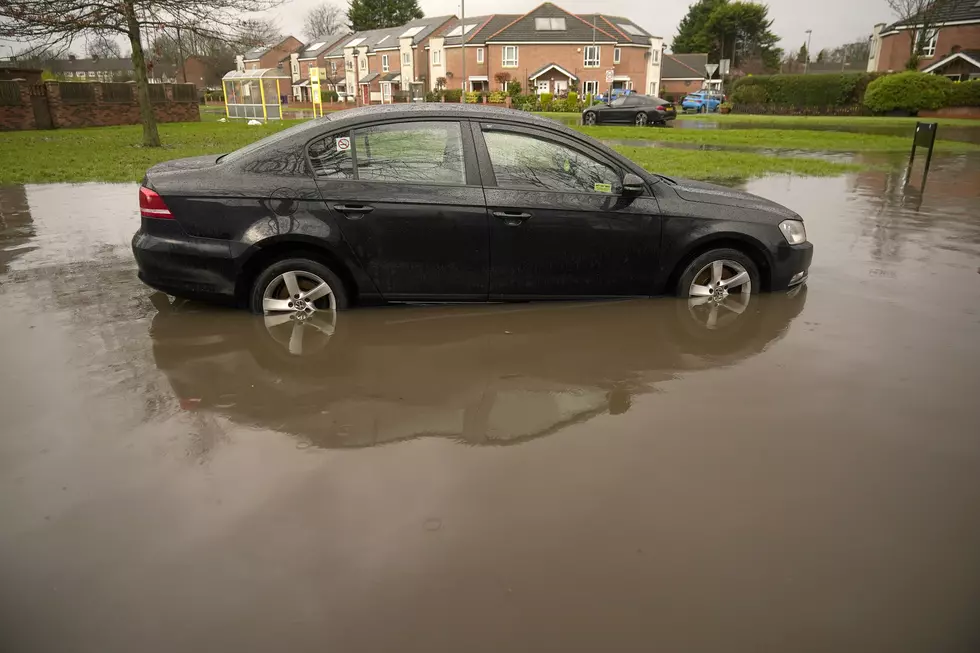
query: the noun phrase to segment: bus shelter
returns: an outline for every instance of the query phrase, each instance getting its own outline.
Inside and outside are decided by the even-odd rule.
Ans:
[[[226,110],[227,118],[259,119],[263,120],[282,119],[282,96],[291,92],[291,78],[278,69],[255,69],[257,70],[231,71],[225,74],[222,79]]]

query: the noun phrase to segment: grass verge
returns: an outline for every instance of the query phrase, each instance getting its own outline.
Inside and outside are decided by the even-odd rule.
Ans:
[[[718,151],[701,151],[664,148],[653,148],[622,146],[615,146],[614,149],[636,162],[649,171],[671,176],[701,180],[734,181],[781,173],[811,176],[834,176],[867,168],[859,164],[840,163],[808,158],[777,157],[751,153]]]
[[[725,114],[712,113],[707,115],[701,114],[679,114],[677,120],[693,120],[737,124],[760,124],[772,129],[808,127],[824,127],[828,128],[839,127],[851,129],[873,128],[907,128],[911,131],[917,121],[937,122],[942,126],[976,127],[980,131],[980,120],[956,118],[924,118],[849,116],[783,116],[744,114]],[[574,121],[579,117],[579,113],[536,112],[537,115],[554,119],[564,122]]]
[[[160,125],[161,138],[165,144],[161,149],[140,147],[141,129],[140,125],[65,130],[12,132],[0,133],[0,184],[63,182],[114,182],[139,181],[149,166],[174,158],[229,152],[299,121],[283,121],[260,126],[248,126],[240,122],[173,123]],[[748,153],[717,151],[690,151],[664,148],[616,147],[619,151],[651,170],[672,176],[724,180],[744,179],[774,173],[792,173],[804,175],[833,175],[860,169],[860,166],[809,159],[777,157]],[[668,131],[651,129],[652,134]]]

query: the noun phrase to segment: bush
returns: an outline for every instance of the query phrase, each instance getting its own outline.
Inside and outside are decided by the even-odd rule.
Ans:
[[[459,103],[462,97],[462,89],[448,89],[444,91],[443,95],[446,103],[452,102]]]
[[[333,90],[328,90],[323,93],[321,99],[325,102],[339,102],[339,96],[337,92]]]
[[[425,96],[425,102],[440,102],[443,95],[442,91],[433,91],[431,92],[427,92]]]
[[[480,102],[480,98],[481,94],[478,92],[467,92],[466,94],[465,103],[471,104],[475,104]]]
[[[514,80],[507,83],[507,92],[511,97],[515,97],[520,96],[522,89],[521,82]]]
[[[960,82],[953,83],[948,106],[965,107],[976,107],[980,106],[980,79],[970,81]]]
[[[567,102],[575,106],[577,110],[579,101],[579,97],[577,91],[569,91],[567,98]]]
[[[538,97],[542,105],[550,105],[553,98],[553,94],[549,93],[541,93]]]
[[[868,87],[864,103],[870,110],[876,113],[895,111],[907,111],[913,113],[923,109],[937,109],[947,105],[952,94],[953,82],[946,77],[912,71],[887,75],[873,81]]]
[[[775,75],[747,76],[735,81],[732,86],[732,100],[744,104],[771,104],[801,108],[820,108],[853,106],[861,104],[869,83],[878,76],[873,73],[845,73],[841,74],[793,75],[779,74]]]
[[[489,94],[489,102],[498,104],[505,103],[506,99],[508,96],[506,92],[502,91],[494,91]]]

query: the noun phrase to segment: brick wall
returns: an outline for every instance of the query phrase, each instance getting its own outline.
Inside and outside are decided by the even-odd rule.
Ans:
[[[965,25],[940,28],[938,34],[935,55],[931,57],[921,57],[919,64],[920,69],[928,67],[951,52],[954,46],[958,46],[963,50],[980,49],[980,25]],[[904,70],[910,52],[912,32],[908,30],[903,30],[896,34],[882,37],[880,54],[877,63],[877,71],[883,72]]]
[[[27,130],[36,128],[34,114],[29,94],[29,86],[25,83],[19,83],[20,103],[12,105],[0,104],[0,131]]]
[[[103,84],[91,83],[94,93],[94,101],[73,102],[62,97],[61,88],[59,82],[45,82],[43,86],[51,116],[53,128],[67,128],[135,124],[141,123],[135,84],[128,85],[132,93],[130,101],[106,101],[103,96]],[[162,123],[200,121],[200,114],[197,101],[174,101],[174,84],[164,84],[166,101],[152,103],[156,120]],[[0,129],[36,129],[28,84],[21,83],[21,106],[0,106]]]

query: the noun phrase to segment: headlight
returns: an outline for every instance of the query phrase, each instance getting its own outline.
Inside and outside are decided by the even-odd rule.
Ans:
[[[789,244],[796,245],[806,242],[806,234],[803,222],[799,220],[788,219],[783,221],[778,226]]]

